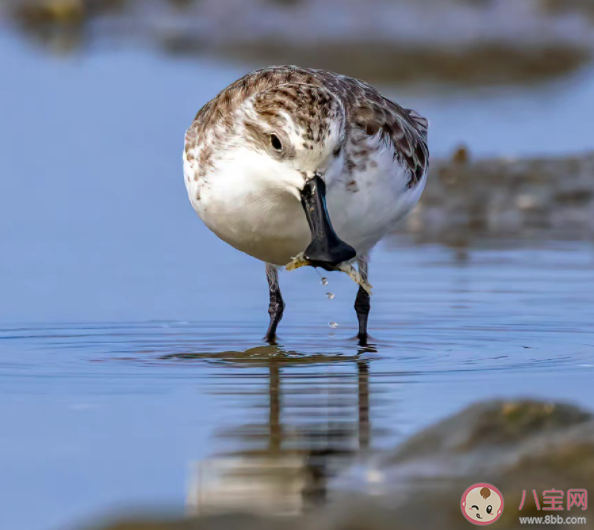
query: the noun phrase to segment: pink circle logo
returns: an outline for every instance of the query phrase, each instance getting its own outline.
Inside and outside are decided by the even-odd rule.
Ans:
[[[487,483],[478,483],[468,487],[462,496],[460,505],[462,513],[467,520],[475,525],[484,526],[492,524],[501,517],[504,507],[504,500],[500,491],[492,485]]]

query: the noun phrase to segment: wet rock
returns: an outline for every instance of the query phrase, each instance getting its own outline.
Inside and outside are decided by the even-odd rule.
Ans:
[[[555,15],[560,13],[575,12],[583,13],[593,21],[594,21],[594,3],[590,0],[541,0],[540,5],[543,10],[552,15]]]
[[[30,0],[18,1],[7,2],[12,17],[23,32],[38,42],[49,52],[61,54],[70,54],[82,48],[86,43],[90,29],[88,26],[97,18],[120,7],[125,0]],[[0,11],[0,20],[3,15]]]
[[[391,456],[381,462],[391,468],[394,479],[386,482],[396,485],[402,477],[429,477],[447,479],[458,477],[477,478],[483,476],[502,484],[513,483],[517,479],[526,480],[530,478],[539,483],[543,480],[561,481],[563,475],[579,484],[586,480],[594,485],[594,422],[592,415],[570,405],[527,401],[511,402],[495,401],[475,405],[448,419],[423,431],[406,442]]]
[[[54,24],[65,26],[79,25],[93,17],[101,14],[107,10],[112,9],[121,5],[123,0],[29,0],[18,2],[12,2],[12,11],[14,18],[26,26],[31,27],[40,27]]]
[[[536,236],[540,233],[548,237],[556,235],[573,238],[588,238],[594,235],[594,153],[549,159],[493,159],[472,161],[467,150],[458,150],[450,160],[435,161],[432,166],[428,183],[419,205],[404,222],[401,229],[415,235],[421,240],[435,240],[447,243],[454,234],[459,239],[462,235],[470,243],[474,238],[491,237],[501,238],[510,237]]]
[[[494,401],[475,405],[421,432],[404,443],[392,455],[382,459],[373,466],[373,486],[379,498],[388,499],[399,507],[395,511],[406,519],[423,518],[423,509],[427,498],[431,498],[432,509],[441,514],[448,523],[439,528],[458,528],[460,524],[460,497],[467,487],[475,483],[485,482],[495,485],[502,493],[506,503],[503,515],[497,524],[499,528],[519,528],[519,516],[543,516],[548,514],[538,510],[532,496],[533,488],[542,496],[542,491],[553,489],[565,491],[571,488],[594,489],[594,419],[591,414],[570,405],[529,401]],[[365,470],[358,474],[363,483],[358,485],[358,491],[369,489],[365,479],[371,470]],[[521,512],[519,508],[524,490],[529,495]],[[574,511],[571,515],[585,515]],[[592,520],[587,528],[594,527]],[[350,488],[357,485],[356,479]]]
[[[417,458],[432,457],[443,454],[466,454],[476,449],[509,446],[525,442],[535,436],[547,436],[591,420],[592,415],[570,405],[527,401],[521,402],[511,402],[496,401],[474,405],[411,438],[400,447],[395,455],[386,462],[395,463]]]

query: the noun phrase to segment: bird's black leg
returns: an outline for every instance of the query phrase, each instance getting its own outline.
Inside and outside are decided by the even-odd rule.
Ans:
[[[266,264],[266,271],[269,288],[270,302],[269,307],[270,323],[264,340],[274,344],[276,340],[276,329],[282,317],[285,306],[284,302],[282,298],[278,280],[278,270],[276,266],[268,264]]]
[[[370,310],[370,296],[360,285],[356,298],[354,307],[357,315],[359,326],[359,331],[357,337],[361,346],[366,346],[368,339],[367,329],[368,317]],[[357,260],[358,262],[359,271],[364,280],[367,280],[368,266],[367,256],[363,256]]]

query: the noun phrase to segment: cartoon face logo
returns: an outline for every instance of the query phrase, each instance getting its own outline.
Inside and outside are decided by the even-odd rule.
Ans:
[[[504,504],[503,497],[499,490],[490,484],[484,483],[478,483],[469,487],[462,496],[461,501],[461,509],[462,513],[467,520],[476,525],[489,525],[499,519],[503,512]]]

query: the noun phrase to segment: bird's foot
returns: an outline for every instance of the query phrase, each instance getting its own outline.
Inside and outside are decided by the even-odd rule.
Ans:
[[[263,340],[274,346],[277,345],[277,337],[276,332],[267,332]]]
[[[359,345],[363,347],[368,346],[369,340],[369,335],[366,333],[359,333],[355,338],[359,341]]]

